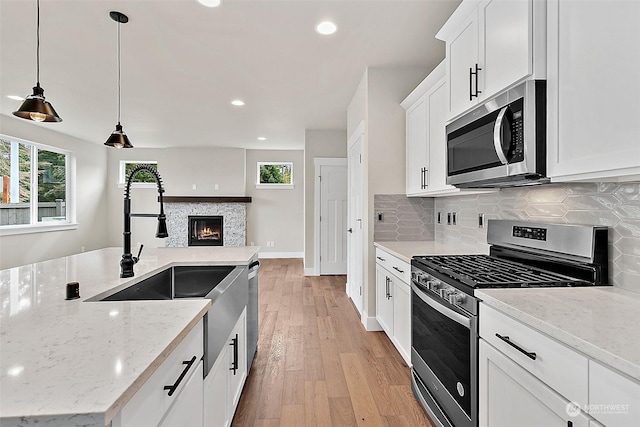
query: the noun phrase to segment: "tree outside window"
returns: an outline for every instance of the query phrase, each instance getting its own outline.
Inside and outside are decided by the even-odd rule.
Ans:
[[[257,166],[258,166],[257,174],[258,180],[257,185],[272,186],[291,186],[293,183],[293,162],[258,162]]]
[[[0,226],[32,224],[49,221],[67,222],[68,159],[70,154],[53,148],[20,140],[10,137],[0,136],[0,176],[2,180],[0,191]]]

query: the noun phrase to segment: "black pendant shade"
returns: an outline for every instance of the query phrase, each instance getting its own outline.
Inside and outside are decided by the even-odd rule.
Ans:
[[[33,87],[33,94],[26,98],[18,109],[12,114],[18,117],[39,122],[61,122],[63,118],[60,118],[51,104],[45,100],[44,91],[38,83],[37,86]]]
[[[116,148],[133,148],[133,147],[129,140],[128,136],[124,132],[120,123],[118,123],[115,130],[104,144],[104,145]]]
[[[109,14],[114,21],[118,23],[117,32],[117,38],[118,48],[117,52],[118,72],[118,105],[117,103],[118,122],[115,129],[104,144],[107,146],[117,148],[134,148],[124,131],[120,122],[120,108],[121,98],[120,91],[121,87],[120,76],[120,24],[128,22],[128,17],[121,12],[111,11]]]
[[[40,25],[40,5],[39,0],[37,2],[37,83],[33,90],[33,94],[27,97],[16,111],[12,114],[21,118],[38,122],[61,122],[62,118],[58,115],[53,107],[49,102],[45,100],[44,91],[40,86],[39,77],[39,61],[40,39],[39,35]]]

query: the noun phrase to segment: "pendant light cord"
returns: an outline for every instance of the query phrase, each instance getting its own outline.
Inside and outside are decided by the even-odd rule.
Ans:
[[[117,57],[118,77],[118,109],[117,107],[118,113],[118,124],[120,124],[121,106],[121,65],[120,63],[121,59],[120,44],[121,46],[120,39],[120,28],[121,24],[118,20],[117,27],[117,40],[118,46],[117,51],[118,59]]]
[[[40,0],[37,0],[37,86],[40,86],[39,79],[39,61],[40,57],[39,53],[40,49]]]

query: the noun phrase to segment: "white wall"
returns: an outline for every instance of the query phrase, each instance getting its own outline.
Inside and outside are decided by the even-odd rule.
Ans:
[[[18,118],[0,115],[0,133],[35,142],[71,151],[76,155],[76,195],[78,228],[74,230],[4,236],[0,237],[0,269],[61,257],[80,252],[82,247],[87,251],[105,247],[107,243],[107,197],[105,178],[107,174],[107,147],[65,135],[55,131],[56,123],[37,124]]]
[[[305,230],[304,263],[305,270],[314,268],[315,245],[316,245],[314,232],[315,222],[314,214],[315,210],[315,176],[314,158],[346,158],[347,154],[346,139],[347,135],[345,130],[305,130],[305,149],[304,153],[305,173],[304,214],[305,215],[304,226]]]
[[[109,150],[107,183],[109,206],[109,236],[108,241],[110,246],[122,246],[124,188],[118,188],[120,160],[157,161],[159,173],[163,181],[166,196],[243,196],[245,192],[245,149],[212,147],[210,148],[182,148]],[[154,238],[157,222],[152,218],[132,218],[132,243],[134,250],[140,242],[149,247],[165,247],[165,240]],[[134,188],[131,192],[131,210],[135,213],[158,213],[157,188]],[[218,183],[218,190],[214,188]],[[192,189],[195,183],[196,189]]]
[[[260,256],[281,257],[302,257],[304,249],[304,182],[305,178],[304,151],[300,150],[246,150],[246,168],[247,172],[246,195],[252,197],[252,203],[247,204],[247,244],[254,244],[261,247]],[[285,162],[293,162],[293,169],[294,189],[256,189],[257,163],[262,161]],[[267,247],[268,240],[275,242],[275,247]]]
[[[364,236],[363,257],[365,265],[363,278],[364,298],[364,310],[370,316],[375,316],[375,253],[373,245],[374,233],[374,194],[392,194],[405,192],[405,113],[400,103],[429,73],[431,69],[415,68],[380,68],[368,67],[352,99],[347,112],[348,136],[351,135],[362,119],[365,121],[365,134],[363,142],[363,159],[364,171],[363,184],[364,204],[363,211],[364,226],[367,231]]]

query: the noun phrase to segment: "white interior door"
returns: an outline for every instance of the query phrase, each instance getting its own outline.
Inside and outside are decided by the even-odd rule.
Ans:
[[[348,231],[347,290],[347,294],[352,300],[359,313],[362,313],[363,301],[363,291],[362,287],[364,267],[363,250],[363,220],[362,157],[363,123],[354,133],[349,140],[348,159],[348,222],[347,227]]]
[[[347,274],[347,268],[347,165],[345,160],[343,165],[320,165],[320,274]]]

